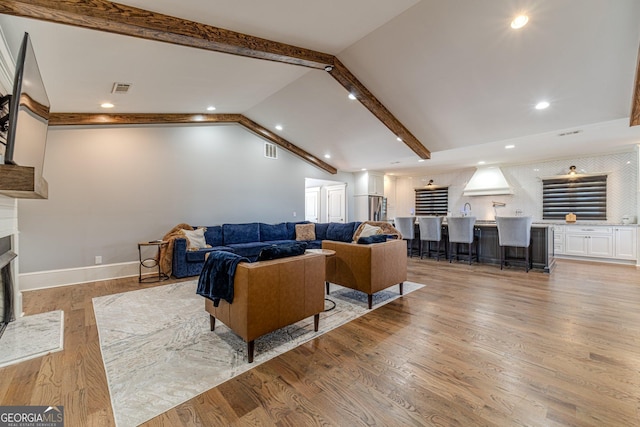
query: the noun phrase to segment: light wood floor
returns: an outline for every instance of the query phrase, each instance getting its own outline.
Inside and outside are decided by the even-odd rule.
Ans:
[[[409,261],[409,279],[427,286],[255,368],[147,422],[148,426],[285,425],[360,425],[635,426],[640,425],[640,268],[560,260],[552,275],[518,269],[500,271],[498,267],[415,259]],[[91,297],[141,288],[136,278],[95,283],[23,293],[26,314],[61,309],[65,311],[64,351],[0,369],[0,405],[65,405],[66,426],[113,426],[113,417],[99,345]]]

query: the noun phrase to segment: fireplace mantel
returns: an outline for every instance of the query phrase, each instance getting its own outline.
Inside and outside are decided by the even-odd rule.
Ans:
[[[35,167],[0,164],[0,194],[12,198],[41,199],[48,199],[48,183],[42,176],[36,176]]]

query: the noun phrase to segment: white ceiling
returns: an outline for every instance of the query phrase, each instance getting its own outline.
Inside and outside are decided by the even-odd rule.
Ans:
[[[432,153],[432,159],[419,163],[417,156],[356,101],[347,100],[345,89],[324,71],[212,52],[10,16],[0,15],[0,25],[15,55],[24,31],[29,31],[54,112],[100,112],[99,103],[113,101],[116,113],[200,113],[213,103],[217,113],[241,113],[264,126],[283,125],[282,137],[320,158],[331,153],[330,164],[345,172],[366,168],[401,174],[421,175],[474,166],[480,161],[502,165],[633,149],[640,141],[640,127],[628,127],[640,33],[640,2],[636,0],[527,0],[393,0],[326,0],[321,2],[225,0],[126,0],[121,3],[336,55]],[[529,24],[517,32],[508,27],[512,18],[522,10],[530,16]],[[132,83],[132,88],[127,95],[111,95],[113,82]],[[547,110],[538,111],[532,107],[543,98],[552,104]],[[582,132],[561,137],[557,134],[575,130]]]

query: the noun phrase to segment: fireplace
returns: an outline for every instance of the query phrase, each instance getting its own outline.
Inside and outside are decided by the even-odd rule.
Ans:
[[[12,250],[11,244],[12,240],[11,236],[7,236],[0,238],[0,339],[7,325],[7,324],[15,319],[13,303],[14,303],[13,281],[11,265],[12,260],[17,256]]]

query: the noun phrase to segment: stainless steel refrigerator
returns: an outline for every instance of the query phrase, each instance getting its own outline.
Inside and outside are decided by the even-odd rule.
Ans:
[[[368,220],[373,221],[387,221],[387,213],[386,198],[382,196],[374,196],[370,195],[368,198]]]

